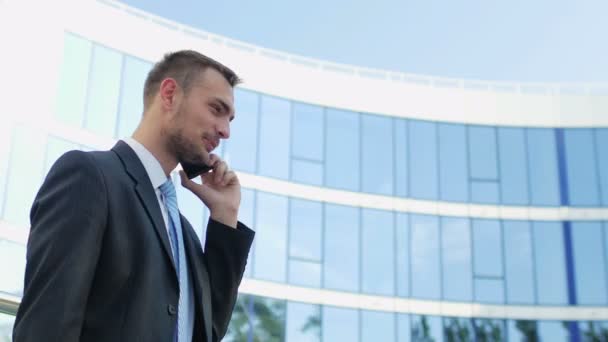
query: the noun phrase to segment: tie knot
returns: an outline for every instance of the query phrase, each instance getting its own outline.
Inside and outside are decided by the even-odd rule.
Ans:
[[[176,191],[171,179],[169,179],[164,183],[159,187],[159,188],[163,196],[168,199],[176,199]]]

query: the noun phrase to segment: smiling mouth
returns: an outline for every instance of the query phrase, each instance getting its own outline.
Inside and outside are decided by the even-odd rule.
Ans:
[[[217,144],[205,138],[203,138],[204,143],[205,147],[208,153],[209,152],[213,151],[217,146]]]

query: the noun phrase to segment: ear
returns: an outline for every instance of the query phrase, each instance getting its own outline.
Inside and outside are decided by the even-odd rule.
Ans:
[[[160,85],[159,93],[162,106],[163,109],[167,111],[172,111],[176,106],[178,101],[179,91],[179,87],[175,79],[171,78],[165,78]]]

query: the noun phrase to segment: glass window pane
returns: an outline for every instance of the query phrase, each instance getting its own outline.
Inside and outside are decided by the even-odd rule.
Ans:
[[[226,161],[232,168],[243,171],[252,173],[256,173],[257,149],[259,100],[259,96],[254,93],[237,88],[234,90],[235,96],[235,109],[236,111],[235,118],[230,126],[231,132],[230,138],[225,142],[224,157]]]
[[[564,129],[564,138],[566,166],[567,170],[569,199],[571,205],[590,206],[595,206],[600,204],[597,168],[595,161],[595,154],[593,136],[593,132],[589,129]]]
[[[44,175],[47,174],[51,167],[57,160],[60,157],[65,153],[71,150],[77,150],[79,146],[75,143],[51,136],[49,136],[47,142],[47,149],[46,153]]]
[[[410,322],[410,318],[408,314],[397,313],[397,341],[402,342],[409,342],[410,340],[411,335]]]
[[[469,197],[468,173],[467,158],[466,135],[465,125],[439,124],[439,156],[440,169],[439,173],[441,194],[440,199],[448,201],[468,201]]]
[[[345,341],[359,341],[359,315],[357,310],[324,306],[323,308],[322,319],[322,325],[323,329],[322,336],[324,342]]]
[[[555,321],[538,321],[538,331],[541,341],[564,342],[571,341],[569,331],[567,326],[567,322]]]
[[[559,189],[559,183],[556,152],[555,135],[553,129],[527,129],[527,136],[528,160],[529,168],[531,205],[551,205],[555,206],[560,204]]]
[[[173,173],[173,182],[176,188],[177,198],[180,213],[184,215],[192,226],[199,238],[203,243],[202,245],[204,249],[204,245],[206,234],[206,220],[205,222],[205,226],[203,226],[203,210],[204,206],[200,199],[189,190],[182,186],[181,185],[181,181],[177,173]],[[200,179],[195,179],[194,182],[200,183]]]
[[[326,204],[325,209],[324,263],[323,271],[324,287],[333,289],[357,292],[359,287],[359,209],[350,207],[336,205]]]
[[[394,159],[396,172],[395,179],[395,193],[397,196],[404,197],[408,196],[408,177],[409,173],[408,168],[408,153],[407,130],[408,121],[403,119],[394,119],[394,129],[395,155]]]
[[[436,124],[434,123],[419,121],[409,121],[409,154],[412,166],[410,170],[410,195],[415,198],[430,199],[437,199],[438,195],[438,172],[437,149],[437,139]]]
[[[576,280],[577,304],[584,305],[603,305],[607,303],[606,267],[604,257],[604,252],[602,226],[601,222],[571,222],[572,245],[574,257],[574,265]]]
[[[531,304],[535,303],[534,287],[534,276],[531,228],[529,222],[521,221],[503,221],[504,233],[505,255],[505,271],[507,290],[507,301],[511,304]]]
[[[539,341],[537,323],[536,321],[524,320],[509,320],[508,323],[508,332],[509,342],[534,341]]]
[[[301,261],[303,260],[292,259],[289,263],[289,283],[300,286],[311,287],[316,288],[320,288],[321,284],[321,266],[319,262]]]
[[[3,216],[4,202],[5,202],[7,193],[6,192],[7,188],[6,187],[7,181],[11,148],[12,148],[11,143],[12,140],[13,124],[5,124],[0,126],[0,193],[0,218],[4,217]]]
[[[16,126],[13,132],[13,140],[8,169],[8,177],[6,191],[6,197],[4,217],[7,221],[18,226],[24,227],[29,227],[29,212],[36,194],[41,184],[43,178],[44,162],[44,152],[46,148],[46,136],[36,131],[19,126]]]
[[[474,322],[476,341],[504,341],[506,336],[505,331],[504,322],[500,320],[492,319],[474,319],[473,322]]]
[[[285,340],[285,322],[286,318],[285,314],[286,308],[286,302],[283,300],[251,296],[252,300],[252,304],[249,304],[252,309],[251,317],[253,325],[253,341],[259,341],[280,342]]]
[[[567,283],[565,263],[563,231],[562,226],[559,222],[533,222],[533,229],[534,252],[536,269],[536,291],[539,304],[567,304]]]
[[[608,158],[604,157],[608,155],[608,127],[603,129],[595,129],[595,136],[596,158],[598,165],[598,169],[600,177],[600,183],[602,199],[602,203],[604,206],[608,206]]]
[[[287,302],[286,342],[315,342],[320,341],[321,335],[321,323],[320,306],[294,302]]]
[[[587,342],[593,342],[602,341],[600,342],[608,341],[608,322],[604,321],[588,321],[586,322],[578,322],[579,327],[581,336],[583,337],[582,341]]]
[[[241,204],[239,208],[239,214],[238,219],[240,221],[251,229],[255,230],[256,228],[254,222],[254,213],[255,191],[249,189],[241,188]],[[254,259],[255,247],[255,238],[254,242],[249,252],[248,260],[245,271],[244,276],[247,277],[251,277],[251,270],[253,263]],[[207,223],[207,217],[205,216],[206,208],[205,206],[203,209],[203,222]],[[206,234],[206,225],[203,230]]]
[[[306,200],[294,199],[290,199],[290,256],[317,261],[321,261],[321,243],[322,221],[322,207],[320,202],[315,202]]]
[[[262,101],[260,125],[259,148],[260,153],[259,168],[259,172],[261,175],[285,179],[289,179],[290,121],[290,102],[285,100],[267,96],[263,96]]]
[[[92,49],[92,44],[88,41],[71,34],[65,34],[63,58],[57,97],[56,112],[57,118],[62,122],[77,127],[81,127],[83,123],[83,115],[85,108],[85,103],[87,96],[87,86]]]
[[[469,140],[469,148],[470,174],[471,178],[479,180],[497,180],[498,178],[496,138],[496,133],[495,128],[491,127],[473,126],[468,126]]]
[[[299,182],[312,185],[321,186],[323,185],[323,175],[324,171],[323,164],[319,162],[300,160],[294,158],[291,162],[291,177],[293,181]]]
[[[443,292],[443,298],[449,300],[464,301],[468,301],[472,299],[471,240],[471,234],[468,220],[460,218],[441,218],[442,230],[442,270]]]
[[[122,55],[118,52],[96,44],[93,49],[93,53],[86,107],[85,127],[89,130],[101,135],[108,137],[113,137],[115,133],[118,104],[122,63]]]
[[[323,139],[324,123],[323,108],[313,105],[298,103],[293,103],[293,120],[292,152],[294,157],[302,158],[317,161],[323,161],[323,149],[324,143]]]
[[[249,305],[252,301],[250,295],[239,293],[232,314],[226,335],[225,334],[224,340],[234,342],[242,342],[247,341],[248,336],[252,335],[250,320],[249,319],[252,315]]]
[[[451,342],[457,342],[474,341],[474,330],[471,319],[467,318],[451,318],[444,318],[444,335],[446,341]]]
[[[472,222],[473,226],[474,268],[474,272],[476,276],[487,276],[500,277],[503,275],[502,266],[502,242],[500,222],[495,220],[475,219]]]
[[[389,195],[393,195],[393,161],[394,153],[393,151],[392,122],[391,118],[387,117],[372,115],[361,115],[362,140],[361,144],[362,152],[362,190],[365,192]]]
[[[12,335],[13,325],[14,327],[15,316],[6,314],[0,312],[0,340],[5,341],[12,341]]]
[[[329,109],[326,111],[326,120],[327,124],[326,133],[326,172],[325,177],[326,185],[336,188],[358,191],[360,186],[359,173],[360,175],[359,117],[358,113]]]
[[[287,198],[267,193],[257,192],[256,211],[257,215],[256,224],[256,247],[254,269],[256,278],[264,279],[273,281],[284,282],[286,278],[287,234]]]
[[[498,182],[490,181],[471,181],[471,198],[472,202],[477,203],[498,204],[500,201],[499,191],[499,187]]]
[[[443,338],[442,319],[439,317],[431,316],[427,316],[411,315],[411,342],[426,342],[430,341],[437,342],[441,342],[444,340]]]
[[[403,297],[409,297],[409,275],[410,263],[409,254],[410,256],[409,247],[409,218],[408,214],[402,213],[397,213],[396,224],[396,255],[397,259],[396,261],[397,295]]]
[[[394,248],[394,225],[392,212],[368,209],[363,209],[362,215],[362,292],[384,295],[394,295],[394,263],[395,259]]]
[[[526,152],[525,137],[524,130],[519,128],[508,128],[502,127],[498,129],[500,177],[500,191],[503,204],[516,205],[521,205],[528,204],[528,182]]]
[[[15,242],[0,239],[0,258],[3,262],[2,273],[2,277],[0,277],[0,292],[4,292],[19,296],[23,294],[24,277],[26,258],[26,246]]]
[[[388,342],[395,341],[395,313],[372,311],[362,310],[361,313],[362,324],[361,333],[361,342],[371,342],[384,341]]]
[[[417,298],[440,299],[440,282],[439,235],[438,218],[433,216],[415,215],[410,215],[411,239],[411,268],[412,296]]]
[[[120,94],[119,111],[116,137],[120,138],[132,135],[136,128],[143,114],[143,92],[145,80],[151,67],[151,63],[139,59],[131,56],[124,56],[124,61]]]
[[[504,304],[504,283],[502,279],[495,279],[475,278],[475,301],[479,302],[497,304]]]

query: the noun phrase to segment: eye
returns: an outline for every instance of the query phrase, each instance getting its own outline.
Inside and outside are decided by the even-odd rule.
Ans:
[[[216,104],[212,104],[211,106],[212,110],[215,113],[213,114],[218,114],[222,111],[221,110],[220,106]]]

